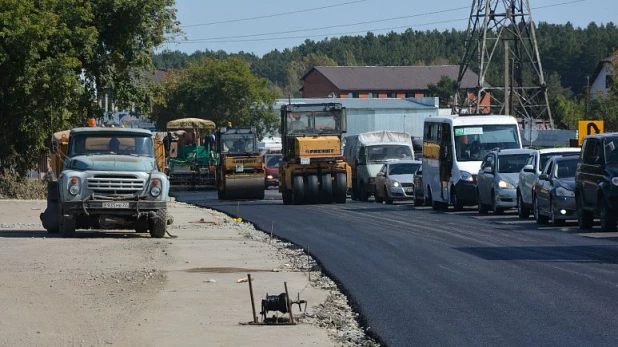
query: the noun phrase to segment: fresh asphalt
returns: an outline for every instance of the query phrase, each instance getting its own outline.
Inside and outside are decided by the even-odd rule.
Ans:
[[[344,204],[284,206],[276,189],[269,189],[263,201],[218,201],[214,191],[176,193],[177,200],[215,209],[251,222],[259,228],[308,250],[330,277],[337,281],[361,317],[361,321],[369,333],[388,346],[616,346],[618,340],[618,233],[601,233],[595,230],[583,233],[573,221],[564,227],[538,226],[533,219],[520,220],[514,211],[498,216],[491,214],[479,215],[473,207],[460,212],[440,212],[406,203],[391,205],[350,201]]]

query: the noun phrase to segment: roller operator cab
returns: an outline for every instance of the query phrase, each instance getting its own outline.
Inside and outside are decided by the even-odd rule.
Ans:
[[[282,194],[284,204],[345,203],[347,190],[351,182],[351,169],[342,156],[341,143],[342,135],[346,130],[346,115],[345,110],[340,103],[317,103],[315,104],[293,104],[283,105],[281,109],[281,127],[283,155],[279,168],[279,190]]]
[[[219,129],[216,134],[216,141],[218,160],[216,171],[216,181],[215,183],[219,200],[264,199],[264,181],[263,158],[257,146],[257,136],[255,128],[245,127],[241,128],[225,127]]]
[[[171,221],[167,214],[167,206],[169,183],[166,175],[161,171],[163,146],[162,141],[146,129],[102,128],[93,126],[55,133],[52,143],[52,161],[53,175],[48,185],[47,209],[41,216],[42,225],[50,232],[58,233],[63,237],[72,236],[77,229],[132,229],[138,232],[150,232],[152,237],[160,238],[165,236],[167,226]]]

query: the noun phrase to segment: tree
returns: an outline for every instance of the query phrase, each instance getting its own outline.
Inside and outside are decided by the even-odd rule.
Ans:
[[[0,3],[0,109],[0,127],[6,131],[0,138],[0,174],[14,171],[22,173],[31,168],[46,151],[51,133],[85,123],[87,118],[100,116],[101,112],[96,99],[98,89],[113,87],[116,104],[123,105],[133,104],[147,108],[149,99],[147,91],[138,82],[141,71],[152,68],[152,49],[163,42],[167,34],[177,33],[173,0],[48,0],[32,1],[4,0]]]
[[[194,117],[212,120],[219,126],[223,126],[229,121],[235,126],[257,126],[260,137],[267,133],[276,132],[280,120],[273,110],[275,95],[267,79],[259,78],[252,74],[247,63],[237,58],[230,58],[223,60],[204,58],[203,60],[190,64],[187,68],[170,74],[163,83],[152,116],[159,128],[164,128],[167,122],[174,119],[189,117]]]
[[[446,75],[442,75],[440,81],[436,84],[428,84],[428,90],[429,96],[435,97],[439,97],[439,103],[440,107],[445,108],[450,108],[452,104],[454,95],[457,90],[457,82]]]
[[[315,66],[336,66],[337,64],[334,60],[325,55],[310,53],[299,61],[292,61],[287,68],[287,92],[293,97],[300,96],[300,89],[302,85],[301,78]]]

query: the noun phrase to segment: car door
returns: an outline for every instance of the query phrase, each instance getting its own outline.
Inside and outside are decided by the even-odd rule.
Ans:
[[[527,172],[522,170],[520,177],[521,185],[520,193],[523,201],[528,204],[532,204],[532,189],[537,177],[539,168],[538,169],[539,155],[537,151],[536,153],[532,153],[526,162],[526,165],[532,165],[534,172]]]
[[[550,159],[547,164],[545,168],[541,172],[539,177],[546,174],[547,178],[543,180],[539,178],[536,181],[535,192],[539,208],[543,213],[547,213],[549,209],[549,199],[551,191],[552,177],[554,166],[554,160]]]
[[[479,197],[480,201],[484,204],[489,204],[491,201],[491,188],[493,184],[494,178],[494,170],[495,156],[492,152],[486,155],[486,156],[481,165],[481,169],[477,177],[477,184],[479,193]]]
[[[583,197],[584,197],[586,206],[595,206],[597,201],[597,185],[600,178],[604,173],[601,163],[604,163],[604,154],[602,142],[597,138],[590,138],[587,144],[585,163],[583,163],[582,174],[581,181],[582,179]]]
[[[375,185],[376,183],[376,196],[384,198],[386,194],[384,187],[385,187],[386,173],[388,168],[388,164],[384,164],[381,169],[376,176]]]

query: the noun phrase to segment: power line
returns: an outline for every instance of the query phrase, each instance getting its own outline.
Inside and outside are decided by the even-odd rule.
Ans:
[[[219,24],[235,23],[238,22],[254,20],[259,19],[270,18],[287,15],[308,12],[316,11],[331,8],[343,6],[351,4],[359,3],[369,1],[367,0],[359,0],[353,1],[331,5],[313,8],[306,9],[268,15],[251,17],[230,20],[211,22],[198,24],[184,25],[179,26],[182,27],[190,27],[207,26]]]
[[[441,14],[448,12],[459,11],[470,7],[462,7],[449,9],[404,16],[395,17],[377,20],[359,22],[347,24],[343,24],[307,29],[290,30],[283,32],[275,32],[263,33],[247,35],[227,36],[221,37],[215,37],[199,39],[193,39],[189,41],[198,42],[208,42],[206,41],[244,38],[283,34],[320,30],[337,28],[354,26],[368,24],[384,22],[417,17],[430,15]]]

